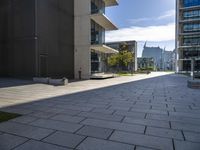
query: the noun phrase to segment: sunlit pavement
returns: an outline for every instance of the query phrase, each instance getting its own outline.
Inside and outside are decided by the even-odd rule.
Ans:
[[[24,116],[0,124],[0,150],[58,150],[67,150],[71,149],[82,150],[159,150],[200,150],[200,90],[195,90],[187,88],[187,77],[170,73],[159,72],[148,75],[137,75],[129,77],[120,77],[112,79],[102,80],[93,80],[74,82],[66,86],[57,87],[41,84],[35,84],[30,81],[26,81],[10,79],[0,79],[0,110],[22,114]]]

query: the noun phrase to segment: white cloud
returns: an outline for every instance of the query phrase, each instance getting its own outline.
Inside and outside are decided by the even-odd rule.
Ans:
[[[170,18],[175,18],[175,10],[170,10],[165,12],[163,12],[165,13],[161,15],[156,17],[147,17],[143,18],[131,19],[127,20],[132,24],[133,24],[149,21],[156,21],[160,20],[158,21]]]
[[[166,25],[154,26],[142,27],[132,26],[127,28],[123,28],[116,31],[111,31],[106,33],[106,42],[121,41],[133,40],[140,41],[163,41],[174,40],[175,38],[175,23],[171,23]]]
[[[170,11],[166,11],[163,15],[158,17],[157,19],[161,20],[164,19],[169,18],[173,18],[171,17],[175,18],[175,10],[168,10]]]

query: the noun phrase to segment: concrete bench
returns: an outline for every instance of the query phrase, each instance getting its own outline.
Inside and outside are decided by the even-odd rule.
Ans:
[[[194,79],[196,80],[188,80],[188,87],[191,88],[196,89],[200,89],[200,80],[198,79]]]
[[[63,86],[68,84],[68,79],[64,78],[60,79],[52,79],[47,77],[47,78],[38,77],[34,77],[33,80],[34,82],[39,83],[48,84],[56,86]]]

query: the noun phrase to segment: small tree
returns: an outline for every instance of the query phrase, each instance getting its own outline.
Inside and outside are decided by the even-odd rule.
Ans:
[[[117,67],[119,68],[120,66],[121,70],[123,66],[127,66],[126,67],[131,63],[133,63],[133,54],[130,52],[126,50],[122,51],[121,51],[117,54],[111,55],[108,59],[108,65],[112,67]]]

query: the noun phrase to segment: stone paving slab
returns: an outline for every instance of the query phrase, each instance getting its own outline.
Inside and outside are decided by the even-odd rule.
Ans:
[[[172,129],[184,130],[185,131],[199,132],[200,134],[200,126],[199,125],[195,125],[186,123],[185,124],[176,122],[171,122]]]
[[[83,117],[71,116],[64,114],[59,114],[57,115],[56,115],[50,118],[50,119],[54,120],[63,121],[75,123],[78,123],[84,120],[86,118]]]
[[[144,146],[157,149],[168,150],[173,150],[173,147],[172,140],[164,138],[158,137],[150,136],[139,134],[129,133],[127,132],[115,131],[110,138],[110,140],[126,143],[136,145]]]
[[[88,137],[90,138],[88,138],[80,144],[77,148],[79,150],[132,150],[135,148],[133,147],[135,146],[126,144],[114,142],[111,141],[98,139],[92,138]]]
[[[12,121],[20,123],[27,124],[32,122],[38,119],[38,118],[30,116],[20,116],[22,117],[17,117],[17,118],[10,120]]]
[[[136,75],[132,77],[122,77],[105,80],[94,80],[74,82],[70,83],[66,86],[56,87],[48,85],[28,83],[24,85],[18,81],[16,86],[15,79],[9,80],[0,78],[0,104],[1,110],[23,114],[24,115],[8,122],[0,123],[0,136],[7,134],[20,138],[30,140],[16,147],[18,150],[35,149],[43,150],[48,149],[61,150],[71,148],[77,149],[107,150],[118,149],[122,150],[126,149],[137,150],[186,150],[199,149],[200,139],[199,135],[200,133],[200,94],[199,90],[187,89],[187,77],[168,73],[154,72],[149,75]],[[10,87],[5,85],[12,85]],[[173,147],[173,140],[175,148]]]
[[[64,132],[57,132],[53,134],[44,139],[43,141],[54,144],[61,146],[67,147],[70,148],[74,148],[86,137],[82,136],[73,134]]]
[[[148,148],[137,146],[136,145],[136,150],[155,150],[157,149]]]
[[[174,130],[162,128],[151,127],[147,127],[146,132],[147,135],[150,135],[163,137],[176,139],[180,140],[184,140],[183,136],[181,132],[182,131],[176,130]]]
[[[191,132],[183,131],[184,136],[187,141],[195,142],[199,142],[200,144],[200,133]]]
[[[106,139],[110,136],[113,131],[114,130],[109,129],[96,127],[92,126],[85,126],[82,128],[77,132],[76,133],[76,134],[88,136],[97,138]]]
[[[101,119],[103,120],[114,121],[120,122],[123,118],[123,116],[115,115],[110,115],[98,113],[87,112],[83,112],[78,115],[79,116],[90,118]]]
[[[194,143],[190,142],[182,141],[175,140],[174,144],[175,142],[175,150],[200,150],[200,143]]]
[[[0,131],[7,133],[8,133],[21,136],[33,139],[40,140],[52,133],[54,132],[54,130],[41,128],[28,125],[12,122],[3,122],[5,123],[0,123]]]
[[[93,119],[87,119],[82,122],[81,123],[81,124],[93,126],[98,127],[113,129],[125,131],[127,131],[139,133],[144,133],[145,126],[139,125],[135,125],[123,123],[108,121]]]
[[[73,123],[59,121],[47,119],[41,119],[37,120],[29,124],[36,126],[44,128],[52,129],[61,131],[74,132],[76,131],[82,127],[82,125]]]
[[[1,135],[0,136],[0,150],[8,150],[12,149],[21,144],[25,143],[28,139],[17,136],[12,135],[8,134],[3,134]]]
[[[170,128],[169,122],[165,121],[154,120],[146,119],[138,119],[126,117],[123,122],[128,123],[135,124],[139,124],[144,125],[157,127]]]
[[[15,150],[73,150],[71,149],[62,147],[46,143],[45,143],[38,141],[31,140],[22,145],[14,149]]]

